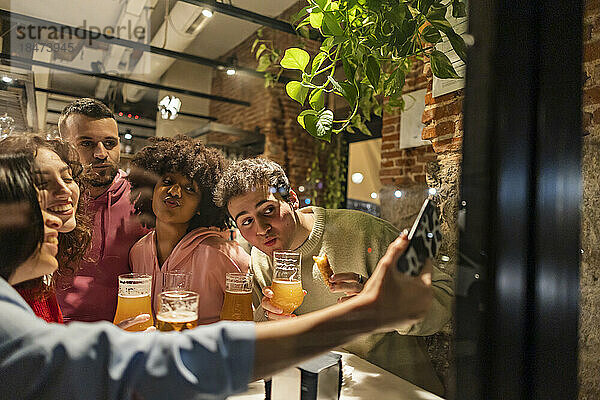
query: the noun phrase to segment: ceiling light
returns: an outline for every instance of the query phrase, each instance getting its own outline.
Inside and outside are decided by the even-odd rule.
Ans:
[[[125,133],[124,137],[126,140],[130,140],[132,139],[132,135],[129,133]]]
[[[300,192],[304,192],[305,191],[305,187],[301,185],[301,186],[298,187],[298,191]]]
[[[231,67],[226,70],[227,75],[230,75],[231,76],[236,74],[236,70],[235,69]]]
[[[207,9],[203,9],[202,14],[204,16],[207,18],[211,18],[213,16],[213,12],[211,10]]]
[[[167,119],[174,120],[180,110],[182,103],[180,99],[174,96],[166,96],[158,103],[158,109],[161,113],[161,119]]]
[[[373,199],[377,199],[378,196],[376,192],[372,192],[370,195],[371,198]]]
[[[394,193],[394,195],[397,199],[398,198],[402,197],[402,191],[398,190],[397,189]]]
[[[13,78],[12,78],[8,76],[4,76],[0,79],[5,83],[9,84],[13,83]]]
[[[430,188],[428,191],[429,195],[435,196],[437,194],[437,190],[434,188]]]
[[[362,183],[362,182],[364,178],[363,174],[359,172],[357,172],[352,174],[351,179],[353,183],[358,184]]]

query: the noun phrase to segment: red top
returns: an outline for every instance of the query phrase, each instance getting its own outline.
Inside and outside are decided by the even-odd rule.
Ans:
[[[39,289],[33,289],[29,288],[25,289],[21,288],[15,288],[23,298],[31,307],[36,315],[48,322],[63,323],[63,318],[62,313],[57,301],[56,293],[53,289],[51,292],[41,295],[39,293]]]

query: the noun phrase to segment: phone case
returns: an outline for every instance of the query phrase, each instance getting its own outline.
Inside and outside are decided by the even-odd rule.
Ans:
[[[427,258],[435,258],[442,238],[440,223],[439,212],[436,204],[430,199],[426,199],[419,214],[408,235],[409,245],[406,251],[400,258],[397,265],[399,271],[414,276],[419,274]]]

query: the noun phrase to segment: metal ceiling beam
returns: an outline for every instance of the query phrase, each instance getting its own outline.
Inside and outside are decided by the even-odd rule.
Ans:
[[[219,13],[231,16],[235,18],[241,19],[288,33],[295,34],[299,34],[290,23],[273,18],[236,7],[232,5],[218,2],[215,0],[180,0],[187,3],[195,5],[199,7],[208,8],[213,11],[219,12]]]
[[[136,85],[153,89],[169,91],[206,99],[234,104],[249,107],[250,103],[246,101],[195,91],[153,83],[135,80],[118,76],[101,73],[97,73],[76,68],[29,59],[4,53],[0,53],[0,59],[4,59],[13,62],[29,65],[35,65],[45,67],[51,69],[74,73],[76,74],[110,80],[112,81]]]
[[[216,69],[223,70],[233,66],[225,62],[185,53],[178,52],[154,46],[141,42],[137,42],[108,35],[98,35],[98,33],[68,25],[37,18],[0,9],[0,17],[11,20],[15,19],[45,26],[52,25],[59,27],[65,27],[73,30],[78,29],[84,37],[88,38],[92,37],[96,40],[104,43],[118,45],[129,48],[193,63],[208,66]],[[251,68],[235,66],[236,71],[257,77],[264,78],[264,72],[257,71]],[[283,83],[287,83],[288,79],[284,78]]]
[[[35,88],[35,91],[44,92],[44,93],[53,94],[71,97],[75,98],[92,97],[85,95],[80,95],[70,92],[62,91],[53,89],[39,88]],[[219,120],[215,117],[206,115],[194,114],[192,113],[178,112],[178,115],[213,121]],[[101,100],[100,98],[96,100]]]

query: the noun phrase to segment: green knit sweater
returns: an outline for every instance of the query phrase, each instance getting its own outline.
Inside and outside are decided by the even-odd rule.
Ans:
[[[302,305],[294,312],[299,315],[333,305],[342,294],[330,292],[323,282],[318,267],[314,264],[312,256],[326,253],[334,273],[353,272],[369,277],[389,245],[398,235],[399,231],[388,222],[365,213],[351,210],[328,210],[318,207],[304,207],[297,212],[314,214],[314,225],[308,239],[296,250],[302,254],[302,284],[307,293]],[[453,297],[453,282],[451,277],[434,268],[432,279],[434,294],[434,301],[430,312],[425,320],[407,329],[385,333],[369,335],[345,345],[345,349],[435,394],[442,395],[444,391],[443,387],[431,364],[422,336],[430,335],[440,330],[450,320]],[[264,312],[259,306],[263,287],[272,285],[272,269],[270,257],[254,247],[251,252],[251,262],[255,277],[254,298],[257,321],[264,320]]]

